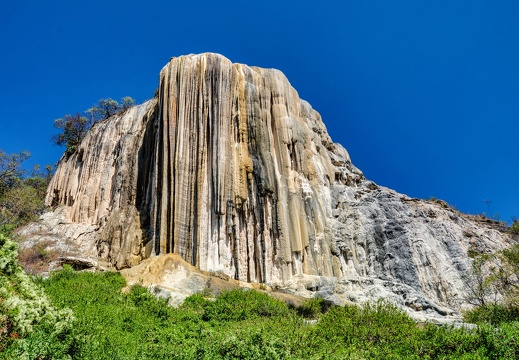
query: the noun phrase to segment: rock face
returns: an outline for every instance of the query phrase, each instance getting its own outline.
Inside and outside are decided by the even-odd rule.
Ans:
[[[412,308],[442,313],[443,306],[457,307],[450,301],[464,297],[470,266],[467,251],[469,247],[492,251],[506,246],[510,239],[500,231],[456,211],[441,203],[413,199],[368,181],[352,163],[346,150],[331,140],[318,113],[302,100],[281,72],[233,63],[217,53],[175,57],[161,70],[158,97],[94,125],[75,154],[62,159],[49,187],[46,200],[49,205],[65,207],[69,223],[94,227],[96,231],[88,255],[106,259],[118,268],[133,267],[144,259],[173,252],[200,270],[220,273],[242,282],[260,282],[309,296],[323,296],[341,302],[389,296]]]

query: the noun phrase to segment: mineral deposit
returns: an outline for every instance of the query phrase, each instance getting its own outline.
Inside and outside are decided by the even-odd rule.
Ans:
[[[418,311],[430,311],[444,315],[460,307],[455,303],[466,295],[471,265],[466,251],[470,248],[489,251],[505,247],[511,240],[493,222],[486,223],[452,209],[443,202],[418,200],[377,185],[367,179],[352,163],[346,149],[332,141],[318,113],[302,99],[280,71],[234,64],[221,55],[207,53],[172,58],[160,73],[159,93],[154,99],[94,125],[76,152],[62,158],[48,190],[46,204],[58,207],[64,223],[95,228],[95,236],[90,236],[89,255],[107,260],[118,268],[132,267],[149,258],[173,252],[199,270],[221,274],[242,282],[260,283],[307,296],[321,296],[339,303],[387,297]]]

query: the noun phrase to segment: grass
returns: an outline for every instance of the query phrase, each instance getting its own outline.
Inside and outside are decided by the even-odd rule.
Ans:
[[[59,257],[57,251],[52,248],[53,242],[49,241],[46,241],[39,243],[34,246],[18,250],[19,253],[18,258],[19,262],[26,272],[32,275],[35,274],[39,274],[49,267],[49,263],[53,261],[57,261]]]
[[[428,324],[423,328],[419,327],[400,310],[386,303],[379,303],[364,307],[338,307],[317,299],[310,300],[301,307],[290,307],[262,292],[237,290],[228,291],[209,299],[200,294],[191,296],[177,309],[166,306],[165,300],[156,299],[143,287],[135,286],[127,293],[121,293],[126,281],[117,273],[96,273],[76,272],[69,267],[39,282],[55,306],[72,308],[76,319],[72,331],[63,339],[54,339],[61,342],[60,358],[85,359],[473,359],[511,359],[519,357],[519,322],[506,322],[497,327],[483,324],[475,330],[456,329]],[[28,335],[26,343],[38,345],[42,332]],[[314,324],[309,324],[307,319],[318,319]],[[63,356],[63,344],[69,347]],[[47,358],[55,358],[50,351]]]

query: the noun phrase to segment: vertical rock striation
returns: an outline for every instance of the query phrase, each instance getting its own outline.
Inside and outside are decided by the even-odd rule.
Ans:
[[[220,272],[240,281],[259,282],[311,291],[328,288],[333,296],[344,293],[351,301],[360,290],[377,281],[377,291],[402,295],[409,306],[422,307],[434,302],[446,305],[450,298],[462,296],[471,263],[466,255],[469,245],[492,250],[505,246],[509,239],[499,231],[476,223],[466,216],[432,202],[419,201],[371,183],[353,166],[345,149],[331,140],[318,113],[302,100],[281,72],[233,63],[217,53],[174,57],[161,71],[158,97],[95,125],[89,132],[76,153],[62,159],[48,190],[46,203],[68,207],[69,222],[97,226],[95,255],[106,258],[119,268],[134,266],[145,258],[165,253],[175,253],[201,270]]]
[[[150,212],[150,237],[156,253],[177,252],[187,261],[204,269],[223,272],[242,281],[265,282],[284,280],[303,271],[334,277],[331,259],[316,253],[314,243],[318,241],[319,252],[329,253],[331,235],[324,222],[326,217],[320,194],[337,172],[327,151],[333,146],[318,114],[307,103],[300,100],[297,93],[279,71],[259,69],[233,63],[219,55],[207,54],[174,59],[161,71],[157,118],[158,127],[155,138],[153,169],[146,180],[149,185],[143,207]],[[343,173],[353,181],[361,179],[361,174],[342,156]]]

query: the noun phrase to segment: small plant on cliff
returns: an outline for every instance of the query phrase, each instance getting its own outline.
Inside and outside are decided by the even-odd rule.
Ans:
[[[61,133],[53,137],[53,141],[57,146],[66,146],[66,153],[69,155],[73,154],[85,136],[92,123],[90,120],[76,112],[74,116],[66,115],[62,118],[56,119],[54,122],[54,127],[62,131]]]
[[[509,229],[509,232],[513,235],[519,235],[519,221],[518,219],[514,219],[512,224]]]
[[[128,96],[121,98],[121,104],[110,98],[100,99],[97,104],[85,111],[88,117],[83,116],[78,113],[74,115],[67,115],[54,121],[54,127],[62,132],[52,137],[52,141],[59,146],[65,146],[67,156],[72,155],[76,150],[82,141],[90,127],[97,122],[108,118],[116,114],[124,111],[133,106],[135,103],[134,99]]]
[[[121,99],[120,110],[124,111],[125,110],[135,105],[135,100],[132,98],[128,96],[126,96]]]
[[[121,99],[120,105],[117,101],[110,98],[102,99],[99,100],[98,103],[86,111],[90,116],[92,123],[102,120],[106,119],[116,114],[126,110],[132,107],[135,103],[134,99],[128,96],[126,96]]]

